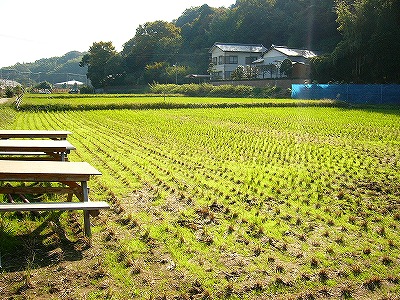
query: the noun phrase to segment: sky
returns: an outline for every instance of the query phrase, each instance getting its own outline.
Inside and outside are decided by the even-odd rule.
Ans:
[[[93,42],[111,41],[118,51],[122,50],[123,44],[133,37],[138,26],[145,23],[158,20],[171,21],[178,18],[188,8],[207,4],[212,7],[228,7],[236,3],[236,0],[181,0],[177,1],[159,0],[73,0],[62,1],[58,0],[0,0],[0,68],[10,66],[18,63],[28,63],[43,58],[61,56],[70,51],[88,51]]]

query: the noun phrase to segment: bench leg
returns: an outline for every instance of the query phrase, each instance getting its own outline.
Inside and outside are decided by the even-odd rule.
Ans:
[[[84,211],[84,230],[85,234],[87,237],[91,237],[91,233],[90,216],[90,212],[88,211]],[[87,182],[85,181],[81,182],[81,183],[83,195],[83,200],[84,202],[88,202],[89,200],[88,193],[88,189]]]
[[[87,237],[91,237],[91,230],[90,219],[90,215],[89,211],[86,211],[85,209],[84,214],[84,230],[85,234]]]
[[[71,193],[69,194],[68,194],[67,198],[67,202],[72,202],[73,194]]]

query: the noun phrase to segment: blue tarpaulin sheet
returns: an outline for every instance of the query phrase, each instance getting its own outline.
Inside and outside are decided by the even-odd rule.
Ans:
[[[372,84],[368,85],[360,84],[292,84],[292,99],[331,99],[344,101],[349,103],[362,104],[400,104],[400,85],[394,84]]]

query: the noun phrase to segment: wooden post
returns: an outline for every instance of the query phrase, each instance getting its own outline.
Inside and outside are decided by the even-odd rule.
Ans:
[[[84,230],[85,234],[87,237],[91,237],[91,233],[90,216],[90,212],[85,210],[83,213],[84,213]],[[89,201],[88,192],[88,188],[87,183],[86,181],[82,181],[81,183],[83,195],[83,200],[84,202],[88,202]]]

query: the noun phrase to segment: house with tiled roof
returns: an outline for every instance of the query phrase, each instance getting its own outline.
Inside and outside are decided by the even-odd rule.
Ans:
[[[212,72],[212,78],[215,79],[226,80],[230,79],[233,71],[240,65],[244,66],[250,65],[255,61],[261,58],[262,56],[268,49],[261,44],[251,44],[229,43],[215,43],[208,52],[211,54]]]
[[[318,55],[310,50],[289,48],[285,46],[279,46],[273,45],[268,49],[261,44],[220,43],[215,43],[210,50],[212,67],[211,74],[211,79],[218,80],[227,80],[231,79],[231,75],[236,70],[238,66],[254,66],[259,74],[257,78],[261,79],[274,78],[279,78],[288,77],[288,75],[282,72],[281,67],[282,63],[286,60],[291,61],[292,67],[290,78],[295,79],[305,79],[309,78],[310,72],[310,59]]]
[[[269,50],[264,53],[260,59],[253,61],[253,65],[257,66],[259,70],[259,78],[272,78],[283,77],[287,76],[280,71],[280,67],[283,61],[287,59],[291,62],[293,68],[291,78],[308,78],[310,71],[310,62],[311,58],[318,56],[316,53],[310,50],[302,49],[295,49],[289,48],[285,46],[280,46],[272,45]]]

